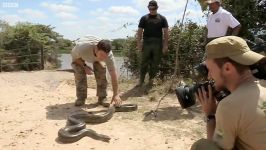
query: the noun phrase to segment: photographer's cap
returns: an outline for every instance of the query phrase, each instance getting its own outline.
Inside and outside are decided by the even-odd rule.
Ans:
[[[244,65],[252,65],[262,59],[264,56],[258,53],[251,51],[247,44],[245,40],[239,37],[235,36],[224,36],[226,37],[221,37],[213,40],[206,45],[206,53],[207,59],[223,58],[228,57],[238,63]]]
[[[206,3],[209,4],[213,3],[218,2],[221,4],[221,0],[207,0]]]

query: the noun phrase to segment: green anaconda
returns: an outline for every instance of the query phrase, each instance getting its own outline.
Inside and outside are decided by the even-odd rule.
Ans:
[[[86,123],[94,123],[92,124],[102,123],[107,121],[111,119],[115,111],[116,112],[127,112],[134,111],[138,108],[136,104],[125,104],[118,107],[116,106],[112,106],[107,109],[107,111],[100,115],[98,114],[93,114],[89,112],[84,113],[74,113],[69,115],[67,119],[67,123],[66,127],[62,128],[58,131],[58,140],[64,143],[72,143],[77,141],[86,136],[90,137],[94,139],[103,141],[107,142],[111,139],[109,136],[105,135],[99,134],[95,131],[90,129],[86,129]]]

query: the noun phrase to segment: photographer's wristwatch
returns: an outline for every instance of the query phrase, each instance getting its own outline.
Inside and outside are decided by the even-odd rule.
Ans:
[[[206,121],[209,122],[211,120],[215,120],[215,115],[207,115],[206,117]]]

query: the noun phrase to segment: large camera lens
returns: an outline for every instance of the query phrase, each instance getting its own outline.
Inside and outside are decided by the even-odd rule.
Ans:
[[[195,104],[196,100],[195,96],[195,92],[197,92],[198,88],[199,88],[203,86],[206,92],[207,90],[208,92],[208,85],[213,85],[213,82],[211,81],[206,81],[202,83],[197,83],[191,86],[186,85],[182,86],[176,88],[176,93],[178,100],[180,104],[183,109],[186,108],[187,108]]]
[[[180,104],[183,109],[186,108],[187,108],[195,104],[195,100],[194,91],[195,87],[194,86],[188,87],[190,86],[187,85],[183,86],[177,87],[176,91],[175,89],[177,97]]]
[[[208,92],[208,86],[210,85],[212,89],[212,92],[213,96],[218,100],[216,101],[221,101],[224,97],[228,96],[230,93],[229,91],[225,89],[220,91],[216,91],[214,87],[214,81],[204,81],[206,82],[198,83],[197,83],[191,86],[186,85],[184,86],[180,86],[176,88],[176,94],[179,102],[182,108],[187,108],[194,105],[196,101],[195,96],[196,91],[197,93],[198,88],[199,88],[203,87],[206,92]]]

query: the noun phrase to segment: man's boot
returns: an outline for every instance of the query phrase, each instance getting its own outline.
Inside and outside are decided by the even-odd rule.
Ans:
[[[139,81],[137,85],[134,87],[142,87],[144,85],[144,81]]]
[[[105,97],[98,97],[98,103],[96,104],[101,105],[104,107],[108,107],[111,105],[107,102],[107,98]]]
[[[77,99],[75,102],[75,106],[81,106],[85,104],[85,99]]]
[[[152,87],[153,85],[154,87],[154,79],[149,79],[149,81],[148,85]]]

